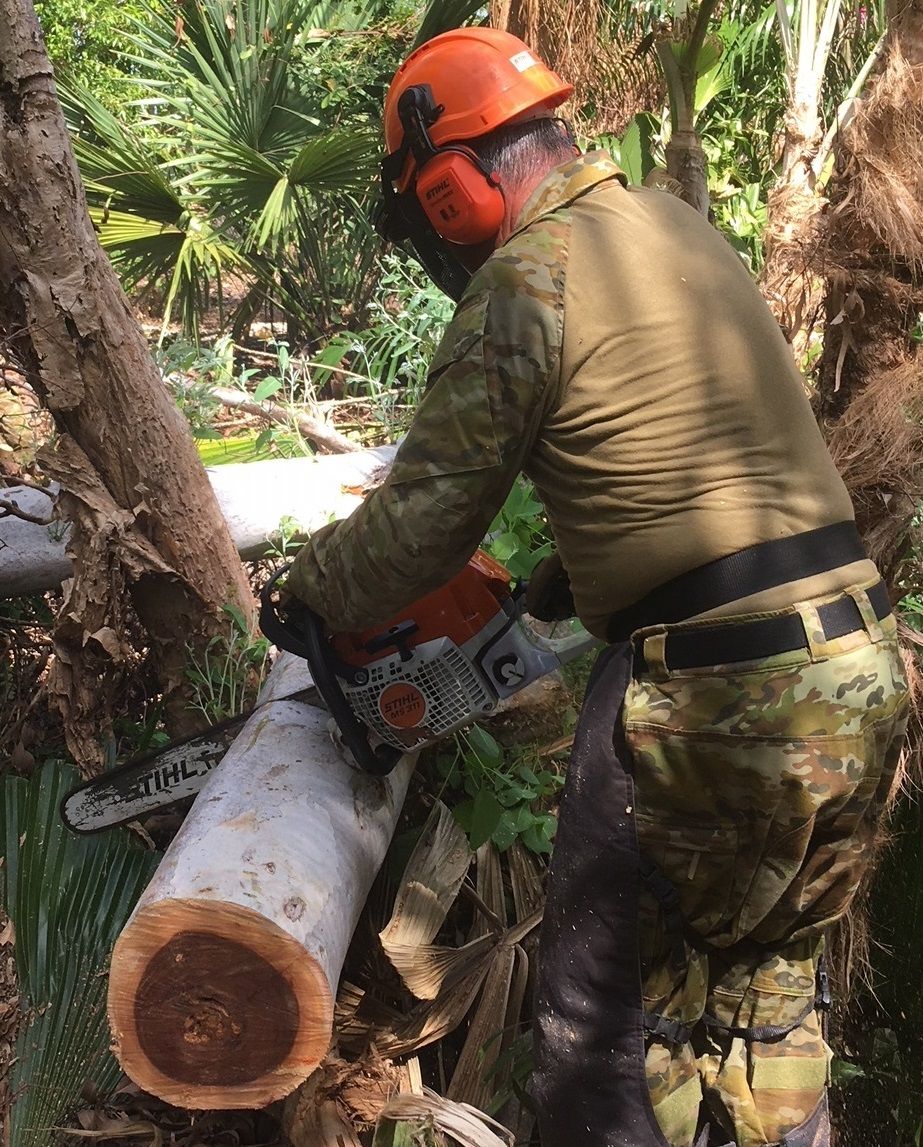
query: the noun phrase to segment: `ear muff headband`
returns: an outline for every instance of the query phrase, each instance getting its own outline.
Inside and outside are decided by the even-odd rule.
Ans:
[[[495,235],[503,218],[505,204],[498,177],[471,149],[458,144],[437,147],[432,141],[428,129],[444,111],[444,107],[435,103],[430,85],[413,85],[402,94],[397,105],[404,135],[401,148],[384,159],[382,166],[382,183],[391,183],[391,191],[403,172],[408,156],[412,154],[415,167],[413,188],[427,219],[440,237],[452,243],[472,245],[486,241]]]

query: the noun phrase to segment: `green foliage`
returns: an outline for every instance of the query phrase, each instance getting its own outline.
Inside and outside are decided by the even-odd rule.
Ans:
[[[380,106],[389,79],[409,45],[412,21],[395,22],[385,0],[336,4],[302,0],[181,0],[176,8],[162,9],[158,0],[135,0],[125,61],[141,94],[130,115],[112,115],[92,87],[75,75],[64,87],[64,103],[100,240],[127,286],[162,300],[165,327],[175,313],[196,339],[199,319],[214,299],[224,320],[223,283],[230,269],[253,284],[230,318],[239,332],[266,299],[284,311],[291,339],[314,342],[338,329],[367,328],[382,247],[370,219],[380,141]],[[470,16],[478,6],[435,0],[422,15],[423,38]]]
[[[190,707],[202,713],[212,725],[245,712],[254,702],[266,668],[271,646],[266,638],[252,634],[243,615],[237,607],[225,604],[223,610],[230,623],[230,636],[216,636],[211,639],[202,655],[198,658],[189,647],[186,676],[194,688]]]
[[[176,307],[188,331],[196,333],[198,318],[229,267],[256,277],[258,287],[241,304],[244,315],[252,312],[254,297],[276,296],[296,322],[324,327],[344,305],[354,305],[377,252],[360,199],[370,185],[377,145],[369,129],[339,127],[331,110],[321,108],[301,90],[291,61],[298,52],[310,51],[317,18],[330,17],[330,6],[297,0],[185,0],[167,17],[150,0],[130,37],[131,60],[145,94],[138,123],[117,121],[87,89],[72,83],[65,92],[65,106],[101,242],[129,287],[141,284],[164,295],[165,324]],[[345,14],[367,15],[368,4],[336,11],[340,26]]]
[[[831,1079],[835,1088],[847,1093],[847,1110],[851,1112],[852,1135],[847,1137],[847,1142],[889,1142],[916,1147],[923,1145],[923,1107],[918,1082],[919,1071],[913,1060],[919,1053],[918,1043],[909,1044],[902,1038],[905,1033],[896,1031],[891,1026],[875,1026],[865,1034],[867,1044],[861,1061],[834,1057],[831,1067]],[[857,1130],[862,1140],[853,1138]]]
[[[198,454],[204,466],[208,467],[268,460],[281,457],[299,456],[301,452],[300,440],[285,433],[284,428],[280,427],[281,433],[268,444],[256,445],[263,431],[253,430],[249,433],[221,436],[209,441],[200,441],[198,445]]]
[[[486,3],[482,0],[429,0],[412,47],[417,47],[439,34],[465,24],[477,17],[486,15]]]
[[[555,815],[541,806],[555,796],[563,783],[563,776],[530,759],[523,750],[506,750],[485,730],[476,725],[456,737],[456,753],[437,756],[436,772],[445,790],[463,798],[453,809],[454,815],[467,834],[471,848],[475,850],[490,839],[499,850],[506,850],[518,839],[534,853],[550,853],[557,823]]]
[[[24,1020],[16,1045],[9,1086],[14,1097],[9,1134],[9,1147],[46,1147],[52,1136],[50,1129],[65,1122],[89,1080],[103,1096],[113,1088],[121,1072],[109,1051],[109,1032],[106,1017],[107,969],[111,948],[160,858],[137,847],[126,830],[79,838],[65,830],[58,811],[63,795],[80,780],[74,768],[61,762],[50,761],[27,781],[7,774],[0,782],[0,829],[4,862],[0,867],[0,892],[16,933],[15,956]]]
[[[453,311],[453,303],[427,279],[417,265],[389,252],[380,261],[381,274],[376,297],[368,306],[369,327],[356,333],[343,332],[331,338],[310,363],[312,380],[318,387],[338,379],[345,395],[367,395],[377,417],[392,430],[406,425],[424,390],[429,364]]]
[[[35,8],[41,24],[46,47],[57,75],[68,77],[90,90],[107,107],[114,110],[138,96],[140,90],[135,86],[130,63],[118,51],[123,38],[143,11],[143,4],[138,0],[36,0]]]
[[[923,633],[923,595],[917,594],[908,594],[900,600],[900,612],[902,617],[912,629],[919,633]]]
[[[289,515],[285,515],[280,518],[276,540],[272,542],[266,553],[266,558],[275,559],[281,562],[290,562],[301,547],[308,533],[299,521]]]
[[[437,1131],[433,1128],[404,1120],[381,1119],[376,1126],[372,1147],[442,1147],[446,1139],[441,1135],[437,1140]]]
[[[262,458],[313,455],[314,449],[301,435],[294,411],[296,407],[313,401],[314,389],[308,366],[303,359],[291,357],[286,342],[269,343],[276,356],[275,366],[267,371],[249,368],[236,372],[235,346],[230,336],[221,336],[209,347],[178,339],[158,347],[155,357],[165,382],[188,421],[193,435],[200,443],[199,454],[205,464],[251,461]],[[239,391],[254,403],[273,402],[294,412],[288,424],[274,421],[252,434],[229,439],[216,427],[217,415],[225,406],[214,396],[214,386]]]
[[[491,525],[485,547],[491,555],[503,564],[514,578],[528,578],[538,563],[552,552],[553,546],[543,506],[535,497],[532,482],[520,477],[514,484],[500,512]]]
[[[534,1069],[534,1041],[531,1031],[526,1031],[516,1037],[506,1050],[500,1053],[485,1077],[494,1085],[495,1090],[486,1108],[487,1114],[495,1117],[511,1099],[517,1099],[525,1109],[535,1112],[535,1103],[530,1090],[531,1075]]]
[[[763,238],[767,222],[767,206],[761,185],[755,181],[739,187],[730,181],[727,172],[722,172],[724,181],[720,188],[712,188],[712,199],[715,224],[739,253],[750,270],[755,273],[761,268],[763,261]]]
[[[181,339],[158,348],[154,356],[159,369],[179,408],[185,416],[195,439],[199,441],[221,440],[221,435],[214,425],[215,416],[222,407],[212,393],[214,385],[227,385],[232,376],[233,360],[229,364],[226,349],[231,344],[219,342],[212,348],[200,347]]]
[[[380,132],[382,107],[387,88],[395,71],[410,48],[413,20],[393,10],[393,5],[383,4],[371,18],[383,21],[356,34],[328,32],[318,29],[312,35],[310,49],[296,53],[292,61],[296,82],[304,97],[324,113],[324,117],[333,116],[336,122],[346,122],[355,126],[365,123],[371,131]],[[353,32],[359,27],[353,20]]]
[[[164,328],[176,306],[186,329],[196,334],[199,317],[208,305],[212,284],[219,284],[227,267],[241,267],[244,262],[238,243],[217,233],[192,188],[172,173],[166,149],[153,145],[142,122],[123,123],[89,92],[75,83],[59,82],[59,96],[72,133],[74,150],[86,188],[92,218],[101,243],[128,289],[144,284],[141,299],[155,291],[163,296]]]
[[[604,148],[609,152],[625,173],[630,183],[634,185],[641,185],[657,163],[658,138],[662,130],[654,116],[648,113],[640,113],[630,120],[621,138],[610,135],[599,136],[594,145]]]

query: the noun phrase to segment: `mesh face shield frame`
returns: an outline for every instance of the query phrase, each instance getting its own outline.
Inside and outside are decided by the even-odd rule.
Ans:
[[[385,158],[381,166],[381,199],[375,211],[375,226],[381,237],[406,249],[409,241],[413,254],[435,285],[454,301],[459,301],[472,275],[453,254],[451,245],[441,238],[431,225],[413,189],[399,194],[394,189],[392,171],[403,164],[403,154],[399,152]]]
[[[380,166],[381,199],[375,213],[375,227],[383,238],[404,247],[409,242],[418,261],[435,285],[456,302],[460,299],[471,276],[452,252],[452,246],[435,231],[417,197],[413,181],[403,193],[395,190],[400,180],[409,154],[413,153],[418,165],[437,154],[426,128],[441,114],[442,108],[436,105],[428,85],[410,87],[400,100],[401,119],[404,129],[404,141],[397,151],[384,156]]]

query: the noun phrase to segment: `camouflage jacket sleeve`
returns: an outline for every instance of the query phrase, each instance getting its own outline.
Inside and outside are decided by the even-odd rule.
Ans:
[[[355,630],[380,623],[457,574],[482,540],[534,444],[546,413],[558,397],[562,326],[560,264],[554,252],[539,255],[530,245],[529,259],[507,247],[500,249],[471,282],[431,363],[427,391],[384,485],[372,493],[350,518],[317,531],[298,554],[286,586],[315,609],[336,630]]]

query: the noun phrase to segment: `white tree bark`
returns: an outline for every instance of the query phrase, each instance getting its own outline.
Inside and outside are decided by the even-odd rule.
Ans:
[[[279,538],[281,518],[293,518],[308,533],[334,518],[345,517],[362,501],[358,489],[381,480],[394,456],[395,448],[388,446],[347,454],[226,465],[209,469],[208,475],[238,551],[245,560],[260,557]],[[66,550],[68,529],[65,523],[43,526],[13,516],[0,518],[0,597],[12,597],[58,588],[73,572]],[[51,503],[44,493],[23,486],[0,490],[3,498],[42,518],[50,512]]]
[[[300,660],[284,653],[274,666],[259,707],[204,788],[114,948],[110,977],[109,1014],[118,1058],[132,1080],[165,1100],[189,1109],[260,1107],[291,1092],[313,1071],[328,1050],[332,1032],[334,998],[349,940],[396,826],[414,761],[406,757],[387,779],[371,777],[347,763],[329,737],[327,712],[303,702],[274,700],[310,685],[307,669]]]

